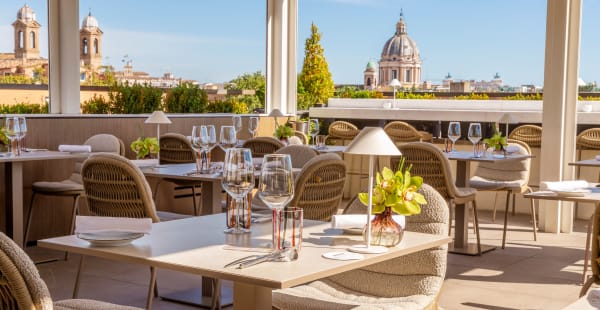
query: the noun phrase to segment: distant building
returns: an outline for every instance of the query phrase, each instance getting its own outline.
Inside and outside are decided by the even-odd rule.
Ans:
[[[147,85],[155,87],[166,88],[170,88],[178,86],[183,82],[187,82],[196,83],[195,81],[185,81],[181,78],[175,78],[172,73],[166,73],[161,77],[151,77],[148,73],[139,71],[133,71],[132,61],[127,61],[124,67],[123,71],[114,72],[114,77],[117,81],[122,83],[126,83],[130,85],[136,84]]]
[[[483,81],[485,80],[479,81],[472,80],[470,81],[471,87],[471,91],[474,92],[498,92],[502,90],[503,86],[504,86],[503,81],[498,73],[496,73],[491,81]]]
[[[416,44],[407,34],[405,22],[401,11],[399,20],[396,25],[396,29],[395,33],[384,45],[379,63],[378,75],[373,79],[372,70],[375,64],[370,62],[364,72],[364,88],[371,88],[388,87],[390,83],[393,79],[398,79],[401,83],[403,88],[420,88],[421,80],[421,67],[422,61]]]

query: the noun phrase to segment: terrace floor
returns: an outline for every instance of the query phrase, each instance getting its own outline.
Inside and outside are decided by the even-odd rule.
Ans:
[[[482,212],[481,219],[482,243],[499,246],[496,250],[477,257],[449,254],[447,275],[440,298],[440,306],[445,309],[491,309],[495,310],[516,309],[561,309],[577,299],[581,284],[586,227],[587,221],[577,220],[575,224],[575,232],[571,234],[561,234],[539,233],[537,242],[533,241],[528,215],[519,215],[508,218],[511,222],[506,249],[501,250],[502,230],[501,220],[504,214],[499,213],[496,223],[491,223],[491,212]],[[80,290],[80,298],[91,298],[128,305],[144,307],[149,275],[149,269],[139,265],[120,263],[94,258],[87,258]],[[37,265],[41,274],[49,287],[54,300],[70,298],[79,259],[78,255],[72,255],[69,260]],[[158,282],[160,293],[169,293],[197,287],[201,281],[199,277],[159,269]],[[197,309],[193,307],[165,301],[159,298],[154,300],[153,309]],[[28,248],[28,253],[36,260],[61,253],[38,248]],[[225,286],[231,288],[231,283],[224,283]]]

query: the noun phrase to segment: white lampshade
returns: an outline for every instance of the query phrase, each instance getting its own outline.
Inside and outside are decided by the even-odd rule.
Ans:
[[[154,111],[145,121],[145,123],[152,124],[170,124],[172,123],[163,111]]]
[[[381,127],[364,127],[360,132],[347,147],[345,153],[360,155],[379,155],[398,156],[402,154],[397,147]]]
[[[268,116],[271,117],[281,117],[285,116],[278,108],[274,108],[269,114]]]
[[[499,120],[498,122],[500,123],[513,124],[518,122],[513,118],[512,114],[508,113],[505,113]]]
[[[390,86],[395,87],[393,88],[400,87],[403,85],[401,83],[398,79],[394,79],[390,82]]]

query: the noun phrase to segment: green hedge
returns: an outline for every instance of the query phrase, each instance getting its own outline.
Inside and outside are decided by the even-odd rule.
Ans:
[[[48,114],[48,107],[45,103],[44,105],[40,104],[18,103],[17,104],[11,105],[4,104],[0,104],[0,114]]]

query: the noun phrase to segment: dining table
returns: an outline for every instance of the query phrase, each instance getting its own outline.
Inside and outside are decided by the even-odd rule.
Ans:
[[[361,235],[345,234],[343,230],[331,228],[331,223],[304,219],[302,231],[302,242],[297,260],[289,262],[267,262],[241,269],[225,266],[229,263],[253,254],[263,254],[271,251],[272,222],[254,223],[249,234],[224,234],[225,224],[224,214],[215,214],[152,224],[151,233],[122,246],[95,246],[73,235],[45,239],[38,241],[38,246],[46,248],[102,258],[115,261],[122,261],[225,280],[233,281],[233,301],[234,309],[271,309],[272,291],[300,285],[322,278],[374,264],[394,258],[445,244],[452,240],[446,236],[405,231],[401,244],[389,248],[388,252],[380,254],[364,254],[360,260],[335,260],[324,258],[324,254],[330,252],[345,252],[350,246],[364,243]]]
[[[457,187],[468,187],[469,182],[471,175],[470,167],[472,162],[486,162],[490,163],[508,160],[521,160],[525,158],[532,158],[532,155],[518,154],[496,155],[484,152],[481,157],[475,157],[473,151],[454,151],[450,152],[444,152],[449,160],[456,161],[456,172],[455,183]],[[449,245],[449,253],[472,255],[478,255],[477,245],[473,243],[468,243],[468,225],[469,215],[468,210],[464,204],[456,204],[455,211],[455,229],[454,242]],[[494,250],[495,246],[481,244],[481,254]]]
[[[72,159],[83,156],[87,156],[89,153],[75,153],[41,150],[25,149],[28,151],[23,151],[20,156],[15,156],[11,153],[0,153],[0,161],[5,167],[4,185],[5,201],[6,234],[14,240],[20,247],[24,247],[24,215],[23,196],[24,192],[23,187],[23,168],[25,163],[35,161],[58,160]]]

